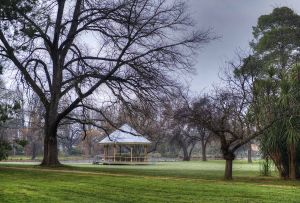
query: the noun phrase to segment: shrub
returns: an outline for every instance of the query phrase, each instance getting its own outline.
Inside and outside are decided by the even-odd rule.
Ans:
[[[263,176],[270,176],[271,174],[271,163],[269,159],[268,158],[264,160],[265,161],[260,162],[260,174]]]
[[[8,153],[11,149],[12,151],[12,148],[9,142],[6,141],[0,138],[0,161],[6,159],[7,159],[8,155]]]

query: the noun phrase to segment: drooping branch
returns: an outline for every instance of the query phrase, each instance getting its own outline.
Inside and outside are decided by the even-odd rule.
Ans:
[[[37,94],[46,108],[49,104],[49,103],[44,93],[41,88],[37,85],[28,72],[22,65],[15,55],[14,52],[13,48],[12,48],[6,39],[2,31],[0,29],[0,39],[1,41],[4,45],[6,49],[5,51],[8,57],[14,64],[22,74],[25,78],[26,80],[32,88]]]

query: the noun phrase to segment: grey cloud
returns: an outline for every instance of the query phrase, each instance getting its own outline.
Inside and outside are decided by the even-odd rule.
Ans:
[[[202,29],[213,28],[214,32],[222,38],[212,42],[202,49],[197,57],[197,61],[195,64],[195,68],[197,71],[197,75],[193,75],[191,85],[192,91],[208,90],[213,83],[219,83],[220,81],[218,74],[225,65],[225,61],[234,58],[237,49],[241,49],[245,50],[249,49],[248,43],[252,38],[252,28],[256,23],[259,16],[265,14],[270,13],[274,7],[287,6],[293,9],[298,13],[300,13],[300,0],[240,0],[187,0],[189,8],[189,12],[199,28]]]

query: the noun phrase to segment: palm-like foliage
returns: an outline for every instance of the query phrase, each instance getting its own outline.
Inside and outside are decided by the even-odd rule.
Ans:
[[[282,177],[288,177],[295,179],[299,171],[297,166],[297,162],[300,162],[300,157],[297,157],[297,149],[300,144],[300,136],[299,113],[300,112],[299,105],[299,82],[298,78],[299,66],[295,66],[290,69],[283,75],[281,80],[274,80],[273,83],[277,83],[279,85],[274,85],[272,90],[273,92],[272,99],[270,99],[270,95],[265,93],[268,88],[266,84],[270,84],[269,82],[261,83],[260,92],[260,107],[261,109],[259,119],[262,123],[268,122],[268,120],[276,120],[275,124],[267,131],[261,139],[261,148],[264,153],[264,156],[269,157],[273,160],[279,171]]]

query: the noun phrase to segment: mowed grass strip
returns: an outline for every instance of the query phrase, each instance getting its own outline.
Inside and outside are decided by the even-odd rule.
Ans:
[[[36,166],[26,166],[24,171],[19,165],[20,169],[1,167],[0,172],[0,202],[79,202],[83,203],[88,202],[299,202],[300,196],[300,186],[298,182],[284,181],[274,178],[263,178],[256,175],[253,165],[248,166],[243,163],[237,163],[235,169],[239,176],[233,181],[227,182],[222,180],[221,175],[223,172],[221,168],[217,169],[216,166],[223,166],[222,162],[212,162],[203,164],[202,162],[194,162],[188,163],[179,162],[177,163],[169,163],[147,166],[107,166],[79,167],[71,166],[59,168],[63,171],[46,171]],[[213,171],[208,170],[210,165],[215,169]],[[216,173],[214,179],[211,173]],[[250,172],[250,179],[246,176]],[[29,170],[33,167],[34,170]],[[197,170],[200,175],[197,175]]]
[[[148,165],[103,165],[81,164],[68,164],[63,167],[55,168],[57,170],[70,170],[81,171],[100,172],[118,174],[129,174],[137,176],[138,175],[145,176],[143,175],[152,176],[166,176],[186,178],[191,178],[218,179],[222,179],[224,173],[225,161],[212,161],[204,162],[200,161],[180,162],[164,162],[156,163]],[[259,176],[259,166],[258,162],[252,164],[248,164],[244,161],[235,161],[234,166],[234,177],[255,177]],[[31,168],[42,168],[37,165],[39,163],[32,163],[0,162],[0,166],[14,167]]]

